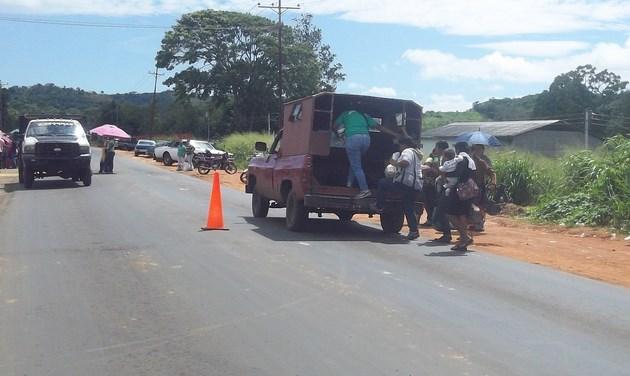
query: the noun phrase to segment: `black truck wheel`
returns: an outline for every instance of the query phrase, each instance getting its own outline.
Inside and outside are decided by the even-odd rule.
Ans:
[[[85,172],[81,179],[83,182],[84,186],[90,186],[92,182],[92,173],[89,169],[87,172]]]
[[[269,209],[269,199],[267,199],[263,196],[255,191],[252,195],[252,212],[254,217],[259,218],[263,218],[267,216]]]
[[[380,216],[380,220],[381,226],[384,232],[391,234],[395,233],[399,233],[402,228],[404,220],[404,214],[401,208],[391,208],[393,209],[383,212]]]
[[[303,201],[297,199],[295,192],[291,191],[288,196],[286,208],[286,225],[289,230],[298,232],[303,230],[305,226],[308,219],[308,212],[304,206]]]
[[[34,173],[31,169],[27,168],[23,169],[23,183],[25,188],[28,189],[32,188],[34,181]]]

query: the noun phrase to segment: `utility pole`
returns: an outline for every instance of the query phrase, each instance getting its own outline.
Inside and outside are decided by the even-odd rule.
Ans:
[[[157,84],[158,76],[163,76],[163,74],[159,74],[159,70],[156,66],[155,72],[149,72],[149,74],[154,75],[155,75],[154,87],[151,106],[150,122],[149,135],[149,139],[150,137],[151,139],[154,128],[155,122],[155,114],[156,98]]]
[[[585,149],[589,150],[589,130],[591,118],[592,113],[590,109],[586,109],[585,112],[585,131],[584,129],[585,137]]]
[[[300,10],[299,4],[293,7],[291,6],[282,7],[282,0],[278,0],[277,6],[273,3],[267,6],[264,6],[258,3],[259,8],[271,9],[278,14],[278,95],[277,93],[280,102],[279,111],[279,122],[278,129],[282,129],[284,117],[283,114],[283,93],[282,88],[283,84],[282,71],[283,62],[282,47],[282,14],[288,10]]]

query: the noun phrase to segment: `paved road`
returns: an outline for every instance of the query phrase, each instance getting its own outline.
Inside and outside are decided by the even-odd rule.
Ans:
[[[355,223],[344,225],[333,219],[314,219],[308,233],[297,234],[286,231],[281,218],[255,219],[250,216],[248,195],[233,190],[222,189],[228,232],[197,232],[205,220],[209,191],[208,183],[129,159],[116,158],[116,175],[95,175],[91,188],[60,180],[36,181],[34,190],[26,191],[11,183],[4,188],[9,192],[0,214],[0,375],[453,375],[630,375],[630,290],[475,251],[459,257],[443,248],[381,235],[380,230]]]

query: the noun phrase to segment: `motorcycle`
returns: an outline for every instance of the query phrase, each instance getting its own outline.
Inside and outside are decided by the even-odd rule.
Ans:
[[[248,173],[248,169],[246,168],[240,175],[240,180],[243,184],[247,185]],[[250,162],[253,158],[258,157],[263,155],[263,153],[255,153],[250,156]]]
[[[229,174],[234,174],[238,171],[235,163],[234,158],[227,153],[220,155],[214,155],[209,152],[204,152],[196,155],[196,163],[197,169],[200,174],[204,175],[208,174],[212,170],[223,170]]]

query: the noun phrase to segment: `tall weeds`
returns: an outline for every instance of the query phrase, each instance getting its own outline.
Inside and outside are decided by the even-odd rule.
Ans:
[[[559,167],[562,173],[558,191],[541,196],[538,204],[532,212],[534,218],[546,221],[559,221],[569,224],[579,224],[630,228],[630,140],[619,135],[606,141],[601,149],[596,152],[582,151],[566,156],[561,162]]]

